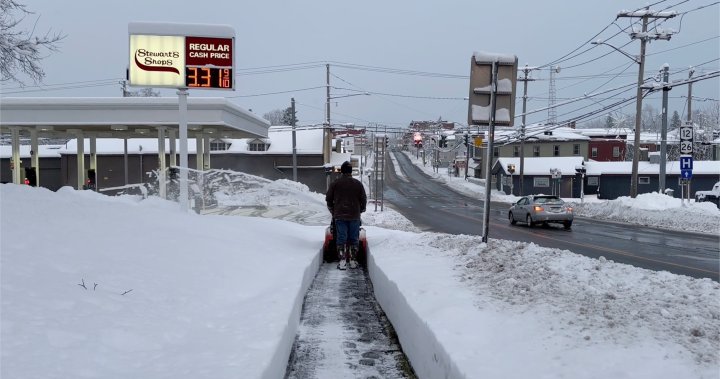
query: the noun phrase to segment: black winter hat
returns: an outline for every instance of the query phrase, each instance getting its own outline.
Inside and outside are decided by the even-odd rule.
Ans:
[[[348,161],[344,161],[346,162],[343,162],[340,169],[341,173],[352,173],[352,166],[350,162]]]

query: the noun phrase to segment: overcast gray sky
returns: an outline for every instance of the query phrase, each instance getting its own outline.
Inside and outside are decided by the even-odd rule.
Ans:
[[[124,77],[129,58],[128,23],[136,21],[215,24],[231,25],[235,31],[236,91],[191,90],[190,96],[222,96],[260,116],[271,110],[288,107],[292,96],[296,99],[299,123],[305,125],[323,123],[325,98],[325,63],[331,64],[332,97],[364,91],[373,95],[340,98],[331,102],[332,123],[381,123],[392,126],[406,126],[413,120],[446,120],[467,124],[470,60],[474,50],[518,55],[520,65],[539,66],[544,69],[533,72],[528,88],[528,110],[547,107],[550,65],[572,52],[569,58],[556,63],[562,68],[556,76],[557,101],[636,82],[639,65],[607,46],[587,43],[601,38],[632,55],[639,54],[640,42],[629,38],[630,18],[615,19],[619,10],[634,10],[650,4],[652,10],[675,10],[684,14],[658,23],[660,28],[680,31],[669,41],[653,41],[647,48],[646,76],[653,76],[666,63],[670,64],[671,80],[687,78],[689,65],[696,67],[696,75],[720,69],[720,7],[716,0],[660,1],[650,3],[631,0],[576,1],[572,0],[542,1],[528,0],[506,1],[449,0],[439,1],[395,0],[368,0],[362,1],[318,0],[292,1],[268,0],[245,2],[225,0],[204,1],[150,0],[103,1],[95,0],[21,0],[35,13],[22,24],[29,29],[37,19],[36,32],[57,31],[66,34],[59,51],[42,61],[47,75],[41,88],[4,83],[1,96],[121,96],[120,80]],[[623,98],[636,96],[634,88],[622,93],[614,93],[556,108],[558,122],[595,110]],[[693,102],[693,110],[714,104],[720,99],[720,79],[714,78],[693,84],[693,95],[711,100]],[[670,111],[684,112],[688,86],[672,89]],[[649,94],[644,103],[661,108],[661,94]],[[528,115],[528,123],[547,120],[547,110]],[[619,110],[631,116],[635,112],[634,100]],[[176,96],[174,90],[162,89],[162,96]],[[518,98],[517,114],[522,104]]]

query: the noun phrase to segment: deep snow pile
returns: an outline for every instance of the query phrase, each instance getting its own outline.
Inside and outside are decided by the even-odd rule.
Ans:
[[[576,343],[586,345],[599,340],[628,346],[643,335],[651,335],[661,341],[675,342],[687,348],[698,363],[717,365],[720,346],[720,310],[717,296],[720,290],[720,284],[709,279],[697,279],[665,272],[658,272],[615,263],[604,258],[592,259],[563,250],[543,248],[531,243],[491,240],[486,244],[480,244],[480,238],[458,238],[446,235],[428,242],[433,246],[442,246],[460,258],[459,265],[463,266],[462,276],[479,295],[496,299],[504,303],[515,312],[532,312],[538,308],[546,309],[556,316],[557,332],[573,336]]]
[[[628,197],[623,197],[613,200],[598,200],[586,202],[582,204],[577,200],[572,201],[577,215],[588,217],[670,229],[720,234],[720,210],[712,202],[682,202],[681,199],[654,192],[655,193],[640,194],[635,199]]]
[[[221,179],[227,183],[243,182],[243,185],[225,186],[214,193],[218,209],[229,208],[237,208],[233,214],[240,214],[281,219],[295,222],[306,225],[329,225],[331,217],[326,205],[324,194],[313,192],[304,184],[284,179],[273,181],[241,173],[224,172]],[[371,225],[393,230],[414,231],[419,231],[410,221],[398,213],[386,208],[388,212],[381,212],[379,207],[376,213],[374,203],[367,203],[367,212],[362,214],[363,225]],[[214,213],[215,209],[209,209],[206,213]]]

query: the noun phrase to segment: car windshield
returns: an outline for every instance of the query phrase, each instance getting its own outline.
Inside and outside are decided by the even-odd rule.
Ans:
[[[564,204],[563,200],[557,197],[538,197],[536,198],[535,199],[535,203],[542,204],[556,205],[560,205]]]

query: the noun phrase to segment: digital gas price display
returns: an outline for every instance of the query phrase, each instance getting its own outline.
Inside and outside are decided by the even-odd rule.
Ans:
[[[233,51],[232,52],[233,40],[225,38],[185,37],[186,62],[185,75],[185,83],[188,88],[227,89],[232,89],[234,84],[233,77],[232,63]]]
[[[233,62],[234,37],[208,37],[138,34],[130,34],[130,63],[128,74],[130,85],[136,86],[234,90]]]
[[[187,88],[232,89],[233,80],[232,75],[232,68],[201,67],[186,67],[185,79]]]

